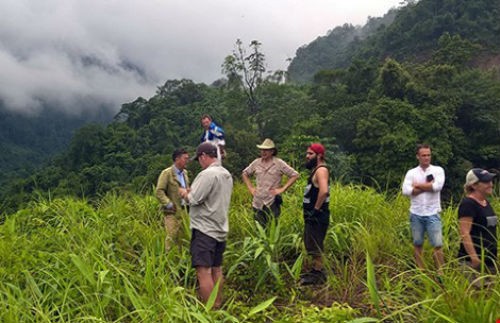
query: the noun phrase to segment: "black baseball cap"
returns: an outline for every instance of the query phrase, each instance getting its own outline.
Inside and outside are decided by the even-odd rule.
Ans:
[[[210,142],[203,142],[197,147],[196,154],[191,159],[191,161],[196,160],[204,153],[212,157],[216,157],[217,155],[217,146]]]
[[[479,168],[473,168],[467,173],[466,178],[466,184],[464,185],[468,186],[474,184],[478,182],[484,182],[486,183],[492,181],[492,180],[496,175],[496,174],[488,172],[489,171]]]

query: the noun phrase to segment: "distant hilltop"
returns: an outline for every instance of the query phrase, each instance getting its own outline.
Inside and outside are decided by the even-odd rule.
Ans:
[[[314,75],[321,70],[328,70],[347,67],[356,59],[366,60],[370,59],[381,60],[389,57],[402,61],[424,61],[431,57],[431,53],[438,48],[440,37],[446,34],[453,36],[458,35],[462,39],[468,41],[477,46],[474,56],[470,63],[475,66],[486,68],[499,65],[500,34],[500,3],[496,1],[481,0],[471,1],[460,0],[456,1],[446,0],[442,1],[423,0],[419,1],[406,1],[404,6],[391,9],[381,18],[369,17],[368,22],[363,27],[347,24],[337,27],[306,45],[299,48],[288,69],[289,79],[297,83],[303,83],[312,81]]]

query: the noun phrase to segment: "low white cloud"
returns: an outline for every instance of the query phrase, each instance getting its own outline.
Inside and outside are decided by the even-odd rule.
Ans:
[[[286,59],[294,56],[296,49],[337,26],[345,23],[364,24],[368,16],[380,16],[399,3],[395,0],[366,1],[300,0],[216,0],[212,1],[198,0],[3,0],[0,4],[2,15],[0,22],[0,99],[8,109],[35,114],[45,102],[59,107],[70,113],[80,113],[82,109],[99,109],[104,103],[117,112],[121,104],[142,96],[147,98],[153,95],[157,86],[169,79],[187,78],[199,82],[209,83],[221,77],[221,65],[225,57],[231,53],[238,38],[246,44],[255,39],[260,41],[267,60],[269,70],[286,69]]]

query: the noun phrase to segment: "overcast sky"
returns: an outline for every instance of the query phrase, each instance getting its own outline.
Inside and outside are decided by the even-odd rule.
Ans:
[[[268,70],[287,69],[286,59],[294,57],[297,48],[312,41],[337,26],[347,23],[365,25],[368,16],[379,17],[393,7],[398,7],[401,0],[0,0],[0,98],[9,109],[32,113],[38,111],[41,101],[62,106],[69,111],[76,112],[83,108],[96,108],[101,103],[112,105],[117,112],[122,103],[129,102],[140,96],[150,98],[155,92],[157,86],[170,79],[186,78],[209,84],[222,76],[221,65],[225,57],[231,53],[238,38],[247,46],[254,38],[262,43],[261,50],[266,56]]]

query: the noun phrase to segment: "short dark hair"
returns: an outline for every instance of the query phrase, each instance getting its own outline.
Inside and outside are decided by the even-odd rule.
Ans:
[[[422,149],[431,149],[430,145],[426,144],[418,144],[416,147],[416,154],[419,154],[419,151]]]
[[[182,155],[187,154],[189,153],[185,150],[187,149],[181,148],[177,148],[177,150],[176,148],[172,154],[172,160],[175,162],[176,159]]]
[[[218,156],[217,149],[214,151],[210,152],[206,152],[205,154],[213,158],[217,158]]]
[[[212,120],[212,117],[208,114],[203,114],[200,119],[201,120],[206,119],[204,118],[209,118],[207,119]]]

